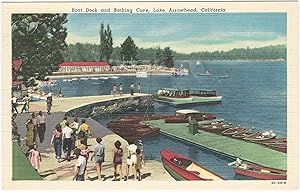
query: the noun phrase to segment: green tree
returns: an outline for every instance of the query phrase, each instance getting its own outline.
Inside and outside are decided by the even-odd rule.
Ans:
[[[103,61],[104,59],[109,62],[110,59],[112,55],[113,49],[113,43],[112,32],[108,24],[106,29],[104,28],[104,24],[102,21],[100,28],[100,60]]]
[[[174,62],[172,52],[173,51],[169,48],[171,47],[168,47],[164,48],[164,49],[162,53],[163,57],[163,61],[162,62],[164,66],[165,64],[165,66],[170,68],[174,66]]]
[[[104,23],[102,22],[100,26],[100,33],[99,31],[100,37],[100,61],[104,61],[103,60],[105,56],[105,42],[104,27]]]
[[[157,65],[161,65],[163,61],[163,53],[160,47],[158,47],[156,53],[156,57]]]
[[[42,80],[53,72],[58,70],[58,65],[64,61],[63,56],[64,51],[67,46],[65,42],[65,39],[67,35],[67,31],[65,24],[67,21],[67,14],[13,14],[11,22],[12,30],[12,58],[21,58],[23,63],[21,69],[18,74],[22,76],[26,86],[29,86],[28,80],[33,77],[37,79]]]
[[[132,61],[136,59],[137,49],[138,49],[133,40],[130,36],[128,36],[123,43],[122,45],[121,43],[121,55],[123,60],[129,62],[127,61]]]

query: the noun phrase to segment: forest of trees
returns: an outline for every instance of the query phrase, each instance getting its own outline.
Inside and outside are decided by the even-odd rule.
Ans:
[[[258,48],[245,48],[233,49],[229,51],[200,52],[196,52],[189,54],[178,53],[172,50],[172,56],[174,60],[271,60],[282,59],[286,60],[287,56],[287,50],[285,45],[278,45],[276,46],[269,46]],[[64,57],[66,61],[99,61],[100,56],[99,49],[99,45],[93,44],[85,44],[78,43],[74,44],[70,44],[67,48],[65,52]],[[159,47],[154,47],[150,48],[137,48],[136,51],[135,60],[139,61],[143,61],[147,60],[150,64],[160,64],[157,54],[161,51]],[[122,61],[122,51],[121,47],[114,47],[111,57],[111,62]]]

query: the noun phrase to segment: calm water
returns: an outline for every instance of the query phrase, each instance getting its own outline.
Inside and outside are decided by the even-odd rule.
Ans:
[[[286,62],[205,62],[207,69],[214,75],[210,76],[197,76],[198,73],[203,73],[201,65],[190,65],[191,74],[187,76],[174,77],[170,76],[152,76],[148,75],[148,78],[122,77],[118,79],[96,80],[81,80],[77,82],[66,82],[61,79],[56,86],[42,88],[47,91],[50,90],[57,92],[61,88],[66,97],[76,96],[95,95],[110,94],[113,84],[118,84],[122,81],[124,92],[129,92],[129,87],[132,82],[136,84],[141,81],[143,92],[152,93],[156,93],[159,88],[188,88],[211,89],[216,90],[218,95],[223,96],[222,103],[218,104],[187,106],[176,108],[160,103],[155,103],[154,111],[157,113],[173,113],[179,109],[190,108],[202,111],[211,112],[224,119],[235,124],[240,124],[247,127],[254,127],[260,130],[271,130],[276,133],[279,137],[286,137],[287,129],[287,89]],[[143,141],[146,158],[160,160],[160,156],[159,151],[166,148],[188,156],[213,171],[227,179],[242,179],[234,176],[234,172],[226,165],[233,159],[209,152],[196,146],[172,139],[162,135],[154,139],[148,139]],[[110,116],[110,118],[96,118],[99,122],[104,123],[118,117],[116,116]],[[220,75],[228,74],[229,78],[223,79],[219,79]],[[182,63],[177,63],[178,67]]]

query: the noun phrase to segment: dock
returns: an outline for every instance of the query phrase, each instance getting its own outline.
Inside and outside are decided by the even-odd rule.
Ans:
[[[51,112],[51,115],[45,113],[46,109],[46,102],[44,101],[30,102],[29,113],[19,113],[16,120],[19,133],[22,139],[25,137],[26,133],[25,121],[31,117],[31,112],[43,111],[46,118],[46,128],[45,139],[43,143],[38,142],[39,150],[41,152],[42,160],[38,174],[33,168],[30,163],[17,145],[13,143],[13,179],[16,180],[42,180],[40,179],[51,181],[72,181],[76,159],[69,161],[62,161],[60,164],[55,157],[54,148],[50,144],[50,142],[55,125],[61,122],[65,114],[70,111],[85,106],[120,99],[136,97],[149,96],[149,94],[145,94],[134,94],[134,96],[127,94],[120,96],[105,95],[97,96],[70,97],[62,98],[53,98],[53,104]],[[112,150],[114,146],[115,141],[119,140],[124,151],[123,162],[123,173],[125,173],[126,165],[127,149],[128,143],[124,139],[96,121],[90,118],[85,118],[91,128],[92,138],[87,139],[90,150],[93,150],[93,145],[96,143],[95,138],[100,137],[102,138],[102,142],[105,147],[105,161],[103,164],[103,168],[102,173],[104,176],[105,181],[112,181],[114,173],[113,166],[113,154]],[[154,160],[147,160],[146,165],[142,170],[142,181],[170,181],[174,180],[164,169],[162,164],[158,161]],[[94,161],[88,161],[87,170],[90,181],[97,181],[97,178]],[[75,116],[68,116],[68,121],[72,122]],[[78,117],[79,122],[81,121],[82,117]],[[25,140],[20,142],[25,145]],[[28,149],[24,145],[23,150]],[[132,176],[128,179],[132,181]],[[22,106],[19,106],[19,111]],[[132,174],[130,170],[130,176]]]
[[[153,120],[143,122],[148,124],[152,127],[159,127],[161,132],[162,133],[171,137],[194,144],[201,147],[234,159],[238,157],[243,160],[263,166],[284,170],[287,170],[287,154],[270,149],[261,145],[231,138],[230,137],[214,134],[200,130],[197,134],[193,135],[189,133],[188,124],[186,123],[165,123],[164,120]]]

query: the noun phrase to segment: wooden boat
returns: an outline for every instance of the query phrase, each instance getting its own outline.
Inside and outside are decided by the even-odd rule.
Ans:
[[[180,110],[176,111],[175,116],[168,116],[164,118],[165,122],[168,123],[187,123],[189,119],[189,118],[194,119],[197,121],[201,121],[208,120],[216,119],[216,117],[214,114],[205,112],[200,112],[196,110],[190,110],[184,109],[186,110]]]
[[[118,128],[129,128],[134,127],[132,128],[137,127],[150,127],[146,125],[142,125],[138,123],[126,123],[118,122],[114,122],[112,123],[107,123],[107,127],[111,129]]]
[[[246,128],[238,127],[232,127],[234,128],[230,128],[223,131],[222,134],[223,135],[227,136],[231,136],[235,134],[240,134],[245,132],[246,130]]]
[[[273,138],[275,139],[271,139],[263,142],[263,144],[269,144],[267,143],[277,144],[275,143],[286,144],[287,142],[287,138]]]
[[[241,139],[248,137],[258,136],[262,133],[256,130],[252,130],[252,129],[250,130],[246,130],[245,132],[241,133],[234,134],[233,133],[232,138],[239,139],[243,140]]]
[[[234,168],[235,173],[241,175],[263,180],[286,180],[287,178],[287,172],[284,170],[275,169],[271,168],[264,167],[253,164],[249,164],[243,163],[240,165],[236,165]]]
[[[280,152],[287,153],[287,143],[263,143],[264,145],[272,149]]]
[[[221,133],[225,130],[229,128],[231,126],[224,124],[217,124],[213,125],[211,124],[209,125],[203,125],[199,126],[199,130],[200,129],[204,131],[214,133],[216,134]]]
[[[175,180],[194,180],[211,181],[224,180],[222,177],[208,170],[192,160],[180,154],[177,154],[168,150],[161,150],[160,152],[164,168],[166,169]]]
[[[216,95],[216,91],[212,90],[199,90],[179,89],[174,89],[166,88],[159,90],[157,95],[155,96],[155,100],[167,103],[174,106],[187,104],[200,103],[202,103],[221,102],[222,98],[222,96],[218,96]]]
[[[269,133],[265,134],[266,132],[264,133],[259,134],[261,135],[257,135],[249,136],[242,139],[248,141],[252,142],[259,143],[272,139],[274,139],[276,136],[276,134],[267,132]]]

